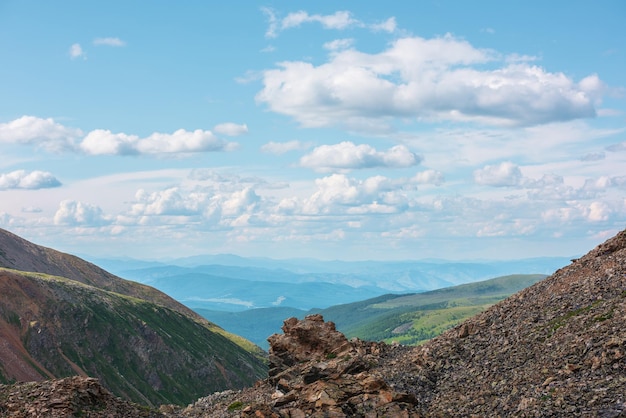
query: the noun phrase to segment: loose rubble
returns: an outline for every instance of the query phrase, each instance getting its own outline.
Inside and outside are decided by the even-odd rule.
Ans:
[[[16,418],[38,417],[45,418],[77,417],[110,418],[136,418],[143,417],[148,418],[164,416],[157,411],[125,401],[115,397],[107,390],[102,387],[97,379],[76,376],[63,379],[25,383],[14,385],[0,385],[0,416]]]

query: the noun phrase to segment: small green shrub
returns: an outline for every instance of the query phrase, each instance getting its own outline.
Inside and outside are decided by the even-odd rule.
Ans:
[[[227,410],[232,412],[233,411],[239,410],[243,408],[244,405],[243,402],[239,401],[235,401],[228,406]]]

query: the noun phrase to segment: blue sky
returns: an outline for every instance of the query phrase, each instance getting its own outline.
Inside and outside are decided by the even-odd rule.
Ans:
[[[306,256],[327,259],[492,259],[581,254],[626,227],[626,3],[622,1],[545,1],[297,2],[160,2],[0,1],[0,226],[42,244],[73,253],[158,259],[206,253],[222,253],[279,258]]]

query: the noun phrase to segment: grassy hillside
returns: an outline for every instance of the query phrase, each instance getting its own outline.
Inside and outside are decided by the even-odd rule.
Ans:
[[[395,341],[409,345],[414,345],[430,339],[514,293],[531,285],[546,277],[545,275],[510,275],[480,282],[472,283],[412,295],[386,295],[361,302],[342,305],[316,311],[322,314],[326,320],[335,322],[338,329],[349,337],[358,337],[365,340],[390,342]]]
[[[265,375],[266,369],[256,356],[246,351],[217,331],[173,309],[137,298],[108,291],[61,277],[0,268],[0,333],[6,342],[0,351],[0,381],[21,380],[20,375],[12,377],[28,368],[30,380],[77,375],[96,377],[116,395],[144,404],[156,405],[165,403],[186,404],[211,392],[248,386]]]

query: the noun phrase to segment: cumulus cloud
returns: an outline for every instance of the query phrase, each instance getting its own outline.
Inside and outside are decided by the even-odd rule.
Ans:
[[[193,131],[179,129],[172,133],[162,133],[156,132],[144,138],[135,135],[123,133],[114,133],[109,130],[99,129],[91,131],[85,136],[81,130],[63,126],[50,118],[44,119],[31,116],[24,116],[10,122],[0,124],[0,142],[26,144],[35,146],[52,152],[69,151],[79,152],[89,155],[176,155],[204,152],[229,151],[236,149],[237,143],[222,140],[210,131],[198,129]],[[246,125],[222,124],[215,128],[228,135],[242,134],[248,131]]]
[[[79,43],[75,43],[70,46],[70,47],[68,52],[70,56],[71,59],[76,59],[80,57],[86,58],[86,55],[81,46]]]
[[[248,128],[246,124],[223,123],[215,126],[213,130],[217,133],[229,136],[237,136],[249,133],[248,132]]]
[[[305,150],[311,147],[311,143],[298,141],[299,140],[291,140],[293,141],[281,142],[275,142],[271,141],[261,147],[261,152],[279,155],[292,151]]]
[[[143,154],[163,154],[186,153],[204,152],[213,151],[227,151],[235,149],[237,144],[224,141],[218,138],[210,131],[204,131],[199,129],[192,131],[187,131],[183,129],[179,129],[171,134],[154,133],[147,137],[140,140],[137,145],[138,151]]]
[[[404,210],[408,204],[408,199],[405,191],[416,189],[409,179],[394,180],[384,176],[374,176],[362,180],[348,177],[343,174],[333,174],[326,177],[315,180],[316,191],[308,197],[300,201],[289,198],[282,201],[278,204],[279,209],[288,213],[321,214],[335,214],[397,213]]]
[[[38,189],[58,187],[61,186],[61,182],[52,175],[51,173],[42,171],[34,171],[28,172],[24,170],[18,170],[3,174],[0,174],[0,190],[19,189]]]
[[[508,162],[503,162],[497,165],[487,165],[480,169],[474,171],[474,180],[477,184],[497,187],[518,186],[521,182],[523,177],[519,168],[516,164],[506,161]]]
[[[131,155],[135,154],[152,155],[183,154],[190,153],[234,150],[237,145],[217,138],[211,131],[196,130],[188,131],[180,129],[170,134],[164,133],[154,133],[145,138],[141,138],[135,135],[129,135],[122,133],[113,133],[108,130],[99,129],[90,132],[79,145],[81,151],[90,155]]]
[[[181,193],[178,187],[174,187],[165,190],[149,193],[142,189],[137,192],[135,196],[136,200],[132,207],[131,213],[134,215],[157,215],[180,216],[187,216],[200,213],[207,200],[206,195],[198,193]]]
[[[418,172],[412,179],[412,182],[419,184],[431,184],[439,186],[444,183],[445,179],[443,173],[436,170],[427,170],[422,172]]]
[[[318,14],[312,14],[302,10],[290,13],[282,19],[278,18],[276,11],[270,8],[262,8],[263,13],[266,15],[268,22],[268,28],[266,32],[266,37],[271,38],[275,38],[279,32],[289,29],[296,28],[307,23],[319,23],[323,28],[327,29],[342,30],[353,27],[365,28],[375,32],[385,31],[386,32],[394,32],[397,26],[395,18],[391,17],[382,22],[372,23],[366,23],[354,17],[350,11],[336,11],[335,13],[326,15]]]
[[[585,212],[588,220],[592,222],[596,222],[607,221],[611,214],[611,210],[609,206],[604,202],[592,202],[587,208]]]
[[[55,225],[84,226],[98,226],[105,225],[110,223],[110,219],[106,217],[100,207],[91,204],[73,200],[63,200],[60,204],[54,216],[53,220]]]
[[[93,44],[97,46],[103,46],[122,47],[126,45],[126,42],[116,37],[104,37],[100,38],[96,38],[93,40]]]
[[[236,183],[233,179],[215,177],[209,178],[205,175],[201,175],[202,180],[213,180],[204,185],[197,184],[192,187],[175,186],[164,190],[149,192],[142,189],[138,190],[135,196],[135,201],[126,216],[126,220],[130,223],[135,222],[142,224],[161,223],[167,222],[165,218],[193,219],[214,226],[239,226],[253,214],[262,200],[256,193],[252,186],[246,184],[245,178]]]
[[[66,127],[56,122],[51,118],[44,119],[32,116],[24,116],[7,123],[0,123],[0,142],[8,143],[29,144],[53,152],[58,152],[68,150],[74,148],[74,143],[82,134],[82,130]]]
[[[507,63],[494,51],[475,48],[468,42],[448,35],[431,39],[408,37],[398,39],[380,53],[365,53],[350,49],[333,52],[326,63],[317,66],[304,61],[288,61],[279,63],[277,68],[263,71],[263,89],[257,94],[256,101],[266,104],[272,111],[291,116],[304,126],[357,125],[365,120],[376,121],[381,124],[388,123],[388,118],[419,118],[433,120],[477,121],[497,125],[534,125],[552,122],[594,117],[597,105],[606,88],[597,75],[591,75],[577,82],[562,73],[553,73],[525,62]],[[485,69],[483,63],[496,63],[495,68]]]
[[[319,171],[324,171],[358,169],[378,167],[395,168],[409,167],[421,163],[421,157],[410,151],[405,145],[397,145],[386,151],[378,151],[369,145],[365,144],[357,145],[348,141],[333,145],[325,145],[317,147],[309,154],[304,156],[300,159],[300,165],[304,167],[312,168]]]

